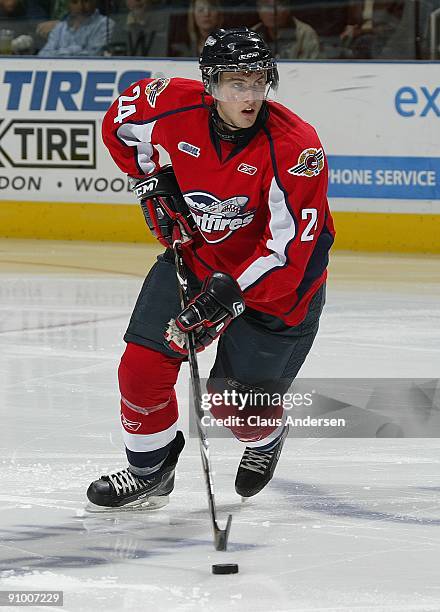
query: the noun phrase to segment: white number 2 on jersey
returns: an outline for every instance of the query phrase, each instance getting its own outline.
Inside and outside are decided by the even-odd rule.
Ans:
[[[317,222],[317,217],[318,217],[316,208],[306,208],[302,210],[302,220],[306,220],[310,217],[309,221],[301,236],[301,241],[309,241],[313,240],[314,236],[314,230],[316,230]]]
[[[140,86],[138,85],[132,90],[133,96],[120,96],[118,100],[118,113],[114,120],[114,123],[122,123],[125,119],[129,117],[136,112],[136,105],[131,103],[138,99],[140,95]]]

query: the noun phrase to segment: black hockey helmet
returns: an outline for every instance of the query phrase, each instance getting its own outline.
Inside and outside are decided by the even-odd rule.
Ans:
[[[271,50],[259,34],[244,27],[239,27],[232,29],[217,29],[207,37],[199,61],[199,67],[201,71],[203,83],[208,94],[213,95],[215,87],[218,83],[220,72],[239,71],[248,72],[265,70],[267,75],[267,84],[275,90],[278,86],[279,78],[276,61]]]

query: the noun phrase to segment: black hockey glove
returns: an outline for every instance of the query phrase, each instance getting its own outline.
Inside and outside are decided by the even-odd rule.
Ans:
[[[244,312],[245,306],[243,294],[238,284],[229,274],[214,271],[204,282],[201,293],[174,319],[169,322],[165,335],[166,344],[173,350],[187,356],[186,337],[187,332],[194,332],[195,347],[198,352],[203,350],[213,342],[227,327],[232,320]]]
[[[153,235],[166,247],[172,247],[174,242],[178,240],[183,244],[191,244],[196,237],[200,239],[201,235],[180,190],[172,167],[168,164],[155,174],[142,179],[131,178],[131,187],[139,201],[147,224]]]

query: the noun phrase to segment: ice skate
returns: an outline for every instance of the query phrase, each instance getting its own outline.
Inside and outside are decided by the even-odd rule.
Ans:
[[[283,445],[288,433],[288,426],[286,426],[280,439],[274,448],[269,451],[259,451],[250,447],[246,447],[238,468],[235,483],[236,492],[244,498],[254,496],[266,486],[272,478],[281,453]]]
[[[103,476],[99,479],[91,483],[87,491],[87,496],[90,502],[86,508],[90,512],[114,511],[118,510],[157,509],[164,506],[168,503],[169,495],[173,490],[174,486],[175,470],[179,455],[184,446],[185,442],[182,432],[178,431],[168,455],[160,469],[147,477],[138,477],[127,468]]]

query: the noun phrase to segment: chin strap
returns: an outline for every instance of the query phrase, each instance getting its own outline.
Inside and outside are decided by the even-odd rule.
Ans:
[[[267,103],[264,101],[262,106],[253,125],[249,128],[229,129],[237,127],[232,124],[230,124],[221,118],[215,105],[210,106],[211,113],[210,118],[214,129],[217,134],[222,140],[236,144],[244,144],[250,141],[254,135],[258,132],[268,119],[269,111]]]

